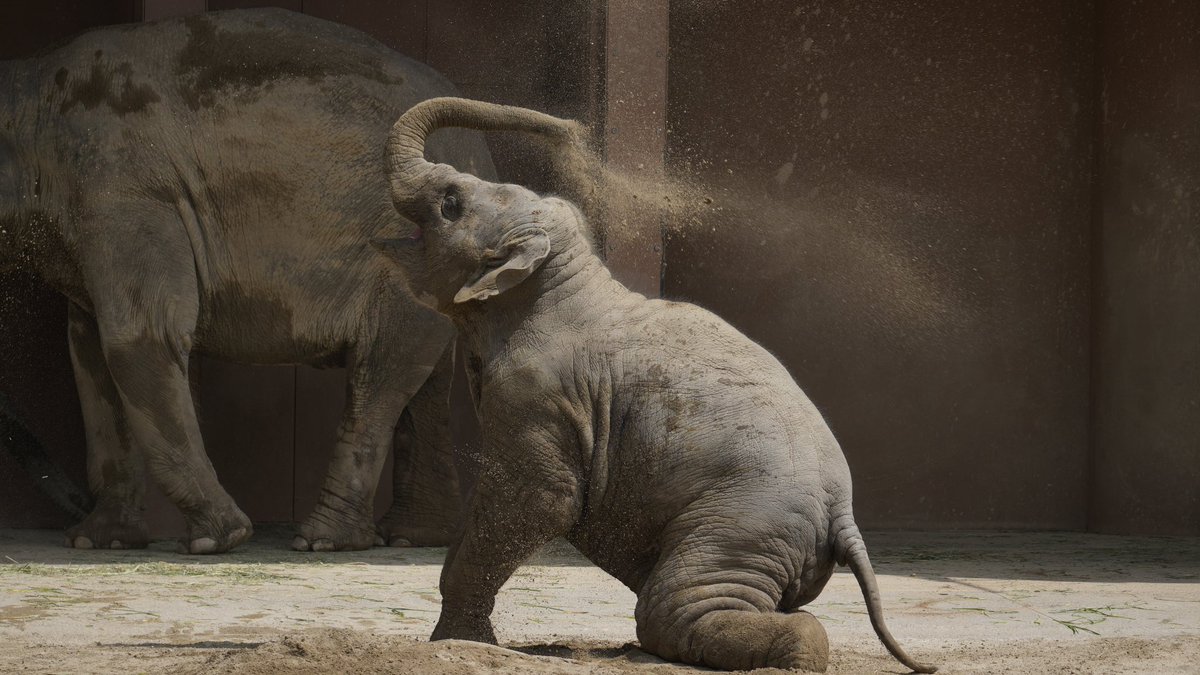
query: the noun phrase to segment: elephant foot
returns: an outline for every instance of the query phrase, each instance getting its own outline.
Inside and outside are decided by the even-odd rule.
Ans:
[[[193,520],[189,518],[187,540],[181,543],[181,552],[196,555],[206,555],[227,552],[249,539],[253,532],[251,521],[237,506],[230,506],[215,513]]]
[[[643,646],[665,658],[726,670],[750,670],[763,667],[812,672],[826,672],[829,653],[827,633],[820,623],[811,613],[800,611],[786,613],[728,609],[712,611],[702,615],[689,626],[678,623],[660,628],[658,642],[649,644],[643,639]],[[644,633],[639,626],[639,638]]]
[[[134,549],[147,548],[149,541],[148,530],[140,515],[136,517],[128,515],[122,508],[98,504],[92,512],[80,523],[67,530],[65,545],[70,548],[85,549]]]
[[[790,629],[790,635],[778,642],[775,651],[768,663],[782,669],[812,672],[826,672],[829,656],[828,638],[825,629],[813,615],[805,611],[797,611],[784,616],[784,622]]]
[[[449,612],[444,609],[430,638],[431,641],[451,639],[466,640],[496,645],[497,641],[490,617],[473,614]]]
[[[299,531],[291,545],[294,550],[322,552],[367,550],[374,544],[376,535],[369,516],[363,516],[352,519],[333,513],[323,506],[319,506],[299,527]]]
[[[452,543],[459,524],[459,512],[420,517],[402,512],[393,507],[376,526],[375,544],[379,546],[404,547],[437,547],[448,546]]]

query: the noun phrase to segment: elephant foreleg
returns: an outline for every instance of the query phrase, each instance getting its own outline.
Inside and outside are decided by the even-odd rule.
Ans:
[[[444,320],[427,321],[432,310],[416,307],[398,308],[396,298],[382,297],[377,300],[379,315],[350,354],[349,388],[346,409],[325,482],[313,512],[302,522],[292,544],[293,549],[318,551],[361,550],[371,547],[376,541],[373,506],[376,489],[402,412],[414,395],[434,370],[450,342],[452,327]]]
[[[574,483],[546,474],[544,467],[503,461],[488,461],[470,501],[459,540],[450,548],[441,576],[442,611],[431,639],[464,639],[495,644],[496,640],[490,617],[497,592],[521,564],[549,541],[567,533],[579,517],[580,502]],[[562,489],[568,484],[572,486],[566,494]]]

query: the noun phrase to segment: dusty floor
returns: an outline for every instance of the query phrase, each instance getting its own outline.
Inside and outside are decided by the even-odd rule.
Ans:
[[[235,673],[322,672],[469,673],[680,672],[634,648],[633,594],[587,562],[566,544],[554,544],[516,574],[500,595],[494,617],[502,648],[455,642],[426,643],[438,613],[437,581],[444,549],[380,549],[354,554],[300,554],[287,550],[289,531],[278,528],[257,534],[253,542],[232,554],[207,559],[177,555],[168,541],[144,551],[73,551],[61,547],[61,532],[0,530],[0,673],[225,672]],[[1132,538],[1069,534],[875,533],[867,539],[880,578],[890,627],[916,658],[941,665],[943,672],[1200,672],[1200,539]],[[830,672],[903,672],[873,637],[856,584],[850,574],[840,571],[810,609],[825,623],[833,649]]]

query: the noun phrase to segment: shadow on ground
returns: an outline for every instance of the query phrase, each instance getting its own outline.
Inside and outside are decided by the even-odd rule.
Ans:
[[[963,577],[1022,580],[1171,583],[1200,583],[1200,537],[1135,537],[1081,533],[977,532],[933,533],[925,532],[874,532],[865,536],[877,572],[938,580]]]
[[[1031,580],[1174,583],[1200,583],[1200,538],[1174,537],[1134,537],[1079,533],[983,532],[868,532],[865,537],[876,572],[940,580],[962,577]],[[154,541],[149,549],[129,551],[75,550],[64,547],[61,532],[41,530],[0,530],[0,563],[65,565],[132,564],[159,562],[205,565],[228,564],[303,564],[440,565],[446,555],[446,548],[376,548],[366,551],[334,553],[302,553],[289,550],[293,529],[286,525],[258,525],[253,540],[232,552],[214,556],[195,556],[178,553],[178,543],[171,540]],[[591,566],[587,560],[564,541],[555,541],[530,562],[545,566]]]
[[[148,548],[137,550],[79,550],[66,547],[64,533],[50,530],[0,530],[0,564],[89,565],[166,563],[204,565],[254,564],[262,565],[285,564],[308,564],[327,565],[350,564],[393,565],[400,566],[442,564],[447,552],[446,547],[375,547],[369,550],[330,553],[296,552],[289,547],[295,532],[291,525],[257,524],[253,539],[231,552],[215,555],[192,555],[182,552],[181,543],[175,540],[165,539],[153,541]],[[591,566],[589,562],[565,541],[555,541],[533,560],[544,566]]]

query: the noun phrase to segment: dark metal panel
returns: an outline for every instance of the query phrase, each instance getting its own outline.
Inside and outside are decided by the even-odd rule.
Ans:
[[[295,391],[296,398],[295,435],[294,494],[293,514],[296,521],[303,520],[316,505],[337,440],[346,398],[346,369],[320,369],[301,366],[296,368]],[[392,462],[390,456],[383,470],[375,502],[376,513],[381,516],[390,505]]]
[[[1096,259],[1094,417],[1095,455],[1090,527],[1098,532],[1200,535],[1200,123],[1200,6],[1195,3],[1151,3],[1111,0],[1104,4],[1102,37],[1105,102],[1102,130],[1104,140]]]
[[[544,2],[497,3],[486,0],[463,0],[455,3],[435,2],[428,4],[427,62],[457,85],[469,91],[473,85],[505,85],[510,89],[508,102],[529,102],[543,86],[542,76],[548,42],[543,29]]]
[[[146,21],[153,21],[207,11],[207,0],[141,0],[141,20]]]
[[[207,4],[210,11],[234,9],[242,9],[260,7],[277,7],[299,12],[303,10],[304,0],[208,0]]]
[[[288,522],[292,517],[292,492],[293,457],[296,441],[296,368],[288,366],[251,366],[201,358],[197,403],[206,450],[222,484],[242,509],[256,521]]]
[[[304,13],[357,28],[371,35],[387,46],[401,53],[421,61],[426,60],[427,44],[426,26],[428,18],[428,0],[358,0],[352,3],[341,0],[303,0]]]
[[[105,25],[131,22],[136,20],[139,9],[139,0],[48,0],[36,2],[5,2],[3,9],[3,20],[0,24],[0,60],[23,57],[89,28]]]

